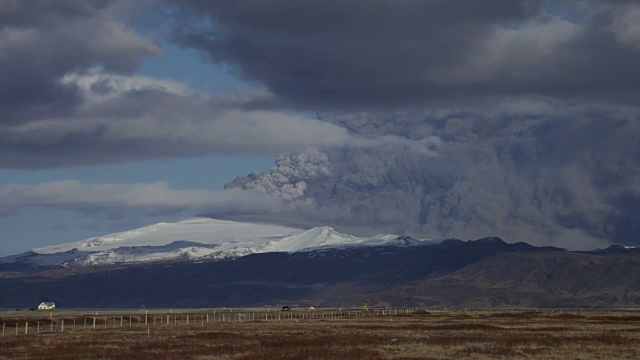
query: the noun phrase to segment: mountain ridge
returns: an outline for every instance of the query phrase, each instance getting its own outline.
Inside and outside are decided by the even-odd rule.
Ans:
[[[72,258],[85,252],[73,249],[57,253],[40,254],[32,252],[12,257],[13,262],[0,263],[0,307],[30,307],[44,300],[54,301],[62,307],[178,307],[263,306],[267,304],[301,304],[345,307],[366,304],[374,306],[451,307],[529,307],[558,308],[611,307],[640,308],[640,249],[613,245],[605,249],[574,251],[548,246],[540,247],[521,242],[508,243],[496,236],[467,241],[452,239],[430,241],[387,235],[370,238],[359,238],[339,233],[327,226],[292,232],[283,237],[260,238],[261,250],[237,256],[193,258],[187,255],[145,262],[114,262],[96,266],[64,266],[29,266],[28,259],[42,257]],[[165,245],[118,247],[119,251],[172,250],[181,254],[203,244],[180,240]],[[213,250],[219,244],[207,244]],[[227,239],[233,245],[240,244]]]
[[[215,261],[118,264],[100,267],[65,268],[53,267],[32,271],[0,272],[0,285],[3,289],[0,307],[19,307],[46,299],[53,299],[63,307],[179,307],[262,306],[266,304],[312,304],[324,306],[360,306],[365,302],[372,306],[473,307],[625,307],[640,308],[640,253],[634,250],[623,253],[605,251],[577,252],[551,247],[537,247],[522,243],[507,243],[498,238],[486,238],[473,241],[450,239],[428,246],[385,245],[319,248],[308,251],[258,253]]]
[[[64,266],[68,267],[106,265],[122,263],[135,263],[177,261],[205,261],[239,257],[254,253],[306,251],[313,248],[380,245],[394,241],[410,246],[427,245],[439,242],[434,240],[417,240],[390,234],[381,234],[371,237],[359,237],[338,232],[327,226],[303,229],[271,224],[240,222],[199,217],[188,219],[174,223],[162,222],[127,231],[87,239],[80,241],[34,249],[26,253],[0,258],[0,264],[20,263],[26,266]]]

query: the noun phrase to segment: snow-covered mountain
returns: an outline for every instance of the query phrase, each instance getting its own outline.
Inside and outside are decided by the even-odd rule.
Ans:
[[[23,254],[1,258],[0,263],[18,263],[31,266],[48,266],[52,265],[79,266],[182,260],[212,260],[239,257],[256,253],[279,252],[294,252],[339,247],[388,245],[401,246],[414,246],[434,244],[436,241],[414,239],[386,234],[365,238],[340,233],[329,227],[318,227],[307,230],[278,225],[229,221],[206,218],[194,218],[174,223],[163,222],[128,231],[92,238],[77,242],[39,248]]]

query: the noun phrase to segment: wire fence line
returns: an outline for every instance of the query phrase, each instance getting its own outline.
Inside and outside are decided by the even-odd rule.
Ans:
[[[147,328],[147,334],[151,328],[164,327],[205,327],[212,324],[240,322],[287,321],[330,320],[402,315],[425,311],[427,309],[411,308],[386,308],[384,309],[351,309],[317,310],[273,311],[235,311],[231,309],[186,313],[154,313],[115,315],[58,315],[40,318],[3,318],[0,336],[73,332],[120,328]]]

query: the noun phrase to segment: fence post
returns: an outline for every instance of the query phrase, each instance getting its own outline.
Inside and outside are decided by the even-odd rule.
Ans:
[[[40,331],[40,323],[38,320],[37,325],[37,333],[41,332]]]
[[[28,322],[26,322],[25,325],[25,335],[29,334],[28,333]]]
[[[64,319],[62,319],[61,322],[61,332],[64,332]]]
[[[53,320],[51,320],[50,325],[50,332],[53,332]]]
[[[4,336],[5,334],[5,325],[7,324],[3,323],[2,335]]]
[[[93,327],[94,331],[96,327],[96,319],[97,318],[93,317]]]

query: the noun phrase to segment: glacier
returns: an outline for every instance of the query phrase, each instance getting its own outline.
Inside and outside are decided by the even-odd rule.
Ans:
[[[38,248],[23,254],[0,258],[0,264],[15,263],[31,266],[62,266],[69,267],[171,261],[198,261],[231,259],[257,253],[310,251],[328,248],[360,246],[415,246],[435,244],[438,240],[420,240],[389,234],[381,234],[370,237],[362,237],[341,233],[327,226],[304,229],[280,225],[222,220],[203,217],[197,217],[175,222],[163,222],[142,227],[137,229],[91,238],[76,242]]]

